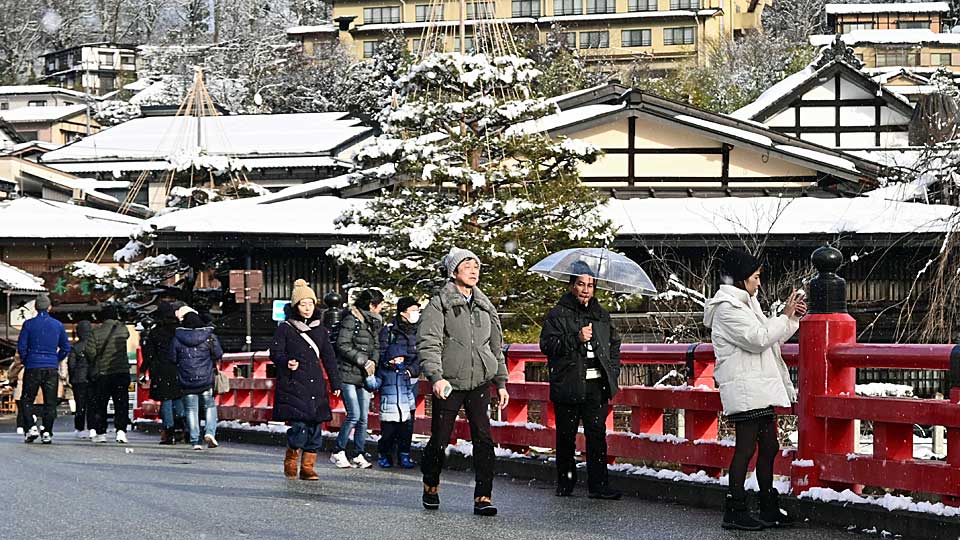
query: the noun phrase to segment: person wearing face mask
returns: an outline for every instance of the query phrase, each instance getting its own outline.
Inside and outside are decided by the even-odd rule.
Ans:
[[[705,305],[704,324],[710,329],[716,360],[714,377],[718,386],[725,418],[735,426],[736,436],[735,449],[729,469],[729,482],[722,524],[725,529],[755,530],[792,524],[795,520],[779,508],[778,493],[773,486],[774,461],[779,450],[775,407],[789,407],[797,395],[779,349],[799,328],[799,320],[807,310],[802,294],[794,290],[788,298],[781,315],[769,319],[764,314],[756,297],[761,284],[761,264],[758,258],[740,249],[732,249],[724,255],[721,271],[722,282],[715,296]],[[760,508],[759,519],[752,516],[747,507],[744,485],[749,462],[757,451],[756,474],[760,492]]]
[[[297,466],[300,461],[299,479],[310,481],[320,480],[315,469],[317,454],[322,444],[322,423],[332,419],[328,392],[339,396],[340,378],[335,351],[320,320],[316,294],[303,279],[295,281],[290,303],[285,308],[286,319],[276,330],[269,357],[277,368],[273,420],[287,422],[287,447],[284,463],[284,474],[289,479],[296,479],[298,475]],[[328,389],[324,377],[324,371],[332,387]]]
[[[415,465],[410,456],[416,406],[417,384],[420,374],[420,361],[416,345],[418,325],[420,317],[420,306],[414,297],[405,296],[397,300],[397,314],[393,322],[385,326],[380,333],[380,360],[376,373],[380,394],[381,437],[378,444],[378,465],[382,468],[389,468],[396,464],[402,468],[413,468]],[[395,452],[399,460],[394,461]]]
[[[588,490],[590,499],[617,500],[622,495],[608,486],[606,431],[606,420],[609,410],[609,401],[617,393],[620,368],[620,352],[621,338],[611,323],[610,315],[594,297],[596,282],[593,271],[583,262],[577,261],[570,270],[568,291],[546,317],[540,336],[540,349],[547,357],[550,385],[550,398],[553,403],[556,417],[556,452],[557,482],[556,495],[562,497],[571,496],[577,481],[575,457],[575,444],[579,423],[583,423],[587,454]]]

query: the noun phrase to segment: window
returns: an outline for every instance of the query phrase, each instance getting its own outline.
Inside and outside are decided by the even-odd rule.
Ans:
[[[18,132],[22,138],[26,141],[33,141],[38,140],[38,131],[18,131]]]
[[[539,0],[512,0],[512,17],[540,17],[540,4]]]
[[[474,36],[465,36],[464,42],[466,50],[466,52],[476,52],[476,44]],[[454,38],[454,52],[460,52],[460,40],[458,36]]]
[[[935,66],[948,66],[952,65],[951,53],[931,53],[931,64]]]
[[[104,66],[108,66],[112,67],[114,64],[114,53],[99,53],[99,61],[100,65]]]
[[[576,49],[576,32],[562,32],[560,35],[560,41],[565,44],[567,48],[572,49]]]
[[[415,5],[415,12],[416,22],[421,22],[438,21],[443,20],[444,14],[443,4],[437,5]]]
[[[658,7],[657,4],[657,0],[628,0],[628,11],[632,12],[641,11],[657,11]]]
[[[466,19],[491,19],[495,17],[495,2],[472,2],[466,4]]]
[[[580,32],[580,49],[601,48],[609,48],[609,31],[586,31],[584,32]]]
[[[854,23],[842,23],[841,28],[842,33],[849,33],[856,30],[870,30],[874,28],[874,22],[856,22]]]
[[[699,0],[670,0],[670,10],[692,10],[699,9]]]
[[[694,44],[694,27],[683,27],[679,28],[664,28],[664,45],[675,45]]]
[[[627,47],[646,47],[651,46],[651,30],[647,29],[641,29],[639,30],[624,30],[622,33],[622,46]]]
[[[121,64],[126,65],[134,65],[135,63],[135,59],[133,55],[121,55]]]
[[[580,0],[554,0],[554,15],[558,16],[565,15],[582,15],[582,5]]]
[[[99,89],[106,91],[111,91],[115,89],[115,78],[112,76],[100,76],[100,84]]]
[[[391,23],[400,23],[400,6],[395,6],[393,7],[384,7],[364,8],[364,24]]]
[[[47,101],[45,100],[30,100],[32,101],[28,101],[28,107],[43,107],[47,106]]]
[[[363,57],[368,59],[373,57],[376,52],[380,42],[375,40],[373,41],[363,41]]]
[[[897,29],[930,29],[930,21],[897,21]]]
[[[615,0],[587,0],[587,14],[593,14],[616,13]]]
[[[412,40],[411,51],[414,53],[419,53],[422,51],[424,40],[421,38],[415,38]]]
[[[876,53],[876,67],[905,66],[915,66],[919,65],[919,52],[912,50],[878,50]]]
[[[9,110],[9,103],[7,102],[0,102],[0,110]]]

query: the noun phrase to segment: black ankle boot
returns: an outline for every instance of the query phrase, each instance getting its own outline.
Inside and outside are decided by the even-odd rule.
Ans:
[[[797,521],[779,507],[779,493],[775,488],[771,488],[769,491],[760,493],[759,511],[759,520],[765,527],[790,527]]]
[[[751,516],[747,506],[745,496],[736,498],[731,494],[727,494],[726,497],[722,524],[722,528],[727,529],[734,529],[752,531],[758,531],[763,529],[763,524],[759,521]]]

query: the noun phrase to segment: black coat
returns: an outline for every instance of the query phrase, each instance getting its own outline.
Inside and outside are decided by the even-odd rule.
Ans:
[[[71,350],[68,356],[68,374],[70,385],[80,385],[89,383],[91,378],[90,375],[91,366],[85,350],[88,342],[92,336],[92,326],[89,321],[83,320],[78,323],[77,327],[78,341]]]
[[[341,385],[335,352],[329,340],[326,329],[315,318],[309,321],[299,321],[298,325],[291,319],[279,325],[275,333],[273,343],[270,348],[270,357],[276,368],[276,381],[273,411],[273,420],[280,421],[325,422],[332,419],[327,386],[324,377],[324,370],[334,389],[339,389]],[[307,335],[311,338],[320,351],[320,359],[309,342],[300,335],[304,328],[300,325],[308,325]],[[291,358],[299,361],[298,369],[291,371],[286,364]]]
[[[368,361],[378,362],[380,353],[379,334],[382,327],[382,321],[370,312],[362,312],[356,308],[351,308],[342,320],[337,342],[337,354],[340,376],[343,383],[362,387],[366,374],[364,367]]]
[[[591,341],[596,359],[604,372],[609,399],[617,393],[620,368],[620,352],[621,338],[613,326],[608,312],[601,307],[595,298],[584,308],[572,294],[567,293],[547,315],[540,336],[540,349],[547,356],[550,382],[550,401],[561,403],[582,403],[585,398],[585,380],[588,359],[586,345],[578,340],[578,334],[581,328],[592,323],[593,335]]]
[[[168,321],[159,323],[151,329],[145,338],[142,345],[143,363],[143,370],[149,374],[150,380],[150,388],[149,395],[151,399],[159,401],[174,400],[183,396],[178,379],[178,368],[169,358],[170,348],[174,338],[176,327],[176,321]]]

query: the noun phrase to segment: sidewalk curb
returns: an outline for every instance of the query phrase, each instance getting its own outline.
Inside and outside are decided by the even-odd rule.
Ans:
[[[891,511],[872,505],[816,501],[786,496],[781,496],[781,506],[793,515],[809,522],[847,528],[855,527],[857,532],[872,529],[900,535],[905,539],[930,540],[960,540],[960,519],[907,511]],[[727,488],[717,485],[659,479],[640,475],[632,475],[610,471],[610,486],[629,496],[702,508],[721,509]],[[496,475],[528,480],[532,479],[553,485],[556,475],[554,464],[540,459],[505,458],[497,457]],[[219,428],[216,437],[221,441],[274,446],[286,446],[286,436],[282,433]],[[445,463],[446,468],[462,471],[472,469],[472,458],[458,453],[449,453]],[[135,428],[144,433],[159,433],[159,425],[141,423]],[[325,436],[322,451],[329,452],[333,449],[334,437]],[[376,456],[376,443],[368,442],[366,452]],[[415,446],[410,453],[419,462],[421,448]],[[752,505],[756,505],[756,493],[748,492]],[[584,492],[579,494],[585,497],[585,486],[582,477],[579,488]],[[721,516],[718,511],[718,528]]]

